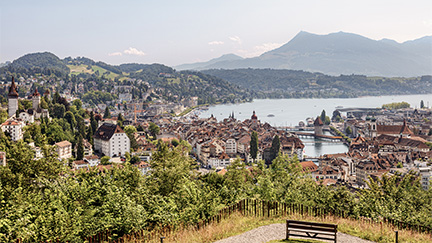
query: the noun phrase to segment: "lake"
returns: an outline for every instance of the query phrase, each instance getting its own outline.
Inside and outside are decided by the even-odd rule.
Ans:
[[[208,118],[213,114],[219,122],[234,112],[235,118],[241,120],[249,119],[254,111],[262,123],[266,122],[274,126],[296,126],[301,120],[305,121],[309,117],[315,117],[321,114],[322,110],[325,110],[327,115],[331,117],[333,112],[337,107],[350,108],[375,108],[380,107],[385,104],[404,101],[409,103],[412,107],[416,108],[420,107],[421,100],[423,100],[425,105],[429,107],[432,105],[432,94],[422,95],[383,96],[366,97],[342,99],[343,98],[321,99],[257,99],[250,103],[232,104],[227,104],[210,106],[208,110],[202,111],[199,116],[203,118]],[[324,154],[347,152],[347,147],[341,143],[331,143],[323,141],[316,141],[313,139],[302,139],[305,145],[305,155],[315,157]]]

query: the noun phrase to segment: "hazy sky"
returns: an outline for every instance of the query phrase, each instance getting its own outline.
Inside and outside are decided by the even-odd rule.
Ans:
[[[27,53],[49,51],[62,58],[69,56],[83,56],[113,64],[133,62],[144,63],[160,63],[172,65],[208,60],[229,53],[234,53],[244,57],[252,57],[277,47],[289,41],[301,30],[317,34],[325,34],[342,31],[359,34],[375,40],[387,38],[402,42],[432,34],[432,0],[268,0],[262,1],[246,0],[242,1],[230,0],[121,0],[0,0],[0,62],[11,61]]]

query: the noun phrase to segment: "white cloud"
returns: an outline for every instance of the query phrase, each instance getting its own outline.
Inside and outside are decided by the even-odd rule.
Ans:
[[[432,19],[428,19],[430,20],[423,20],[423,24],[428,27],[432,27]]]
[[[112,52],[114,53],[109,53],[108,56],[122,56],[122,53],[120,52]]]
[[[255,57],[260,55],[268,51],[271,51],[283,45],[280,43],[264,43],[260,45],[258,45],[253,47],[252,50],[238,50],[237,52],[242,55],[249,58],[250,57]]]
[[[207,44],[211,45],[222,45],[225,43],[222,41],[212,41]]]
[[[144,56],[147,54],[145,53],[144,52],[132,47],[128,47],[130,48],[125,50],[122,52],[129,55],[133,55]]]
[[[241,41],[240,37],[236,36],[232,36],[228,38],[230,39],[230,40],[234,42],[237,42],[238,44],[242,44],[242,39]]]

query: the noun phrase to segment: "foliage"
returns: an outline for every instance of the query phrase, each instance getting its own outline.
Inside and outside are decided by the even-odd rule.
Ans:
[[[381,95],[412,94],[426,94],[431,91],[423,88],[432,84],[432,79],[428,76],[413,78],[397,78],[375,77],[369,77],[362,75],[349,75],[331,76],[320,73],[315,73],[298,70],[240,68],[242,69],[212,69],[202,71],[203,73],[218,77],[242,88],[247,89],[253,92],[254,98],[331,98],[335,97],[344,98],[349,98],[370,95],[376,96]]]
[[[158,127],[155,123],[151,122],[149,124],[149,131],[154,139],[156,139],[156,136],[159,134],[160,130],[159,125]]]
[[[398,109],[409,108],[410,106],[410,104],[406,102],[393,102],[395,103],[383,104],[382,107],[383,109],[394,110]]]
[[[245,198],[251,198],[301,204],[329,211],[342,211],[354,218],[361,216],[371,217],[376,219],[384,217],[427,226],[432,226],[432,191],[423,191],[419,182],[413,174],[385,176],[368,184],[370,188],[352,192],[343,186],[326,186],[318,184],[307,174],[303,173],[298,159],[279,155],[268,168],[260,160],[256,165],[248,167],[238,158],[228,167],[225,175],[210,173],[203,175],[196,174],[196,163],[188,155],[191,149],[181,141],[176,147],[159,141],[158,149],[150,163],[152,170],[148,175],[142,175],[132,163],[137,163],[140,159],[136,155],[121,166],[112,165],[110,169],[100,170],[96,168],[75,172],[68,169],[59,161],[53,147],[46,144],[42,138],[40,143],[46,157],[34,161],[34,151],[21,141],[13,143],[0,133],[0,150],[7,153],[8,165],[0,169],[0,242],[12,242],[19,238],[25,242],[58,241],[83,242],[85,238],[107,230],[115,237],[130,233],[139,229],[148,229],[168,225],[192,224],[214,216],[219,209]],[[26,131],[33,137],[38,137],[40,126],[35,124]],[[106,156],[101,159],[102,164],[107,164],[110,158]],[[41,126],[46,126],[44,121]]]

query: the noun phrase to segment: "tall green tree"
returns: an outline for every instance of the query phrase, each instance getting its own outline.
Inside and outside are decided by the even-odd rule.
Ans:
[[[255,163],[258,153],[258,135],[256,131],[253,131],[251,136],[250,147],[250,152],[251,156]]]
[[[104,112],[104,114],[103,118],[111,118],[111,113],[110,115],[109,107],[107,106]]]
[[[420,108],[424,109],[423,108],[425,107],[424,102],[422,99],[420,103]]]
[[[320,116],[321,121],[324,123],[326,119],[326,111],[323,109]]]
[[[77,146],[76,151],[77,151],[76,158],[78,160],[82,160],[84,156],[84,151],[83,138],[80,134],[78,137],[78,142],[76,146]]]
[[[278,135],[275,135],[272,141],[271,150],[271,160],[273,160],[278,156],[280,149],[280,139]]]

